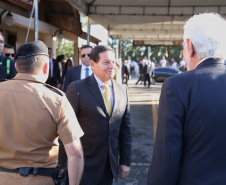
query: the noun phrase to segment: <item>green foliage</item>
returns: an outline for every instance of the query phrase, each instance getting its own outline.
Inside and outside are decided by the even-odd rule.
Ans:
[[[67,39],[63,39],[61,40],[57,39],[56,55],[56,56],[64,54],[66,56],[70,57],[74,57],[74,42],[66,40]]]
[[[135,61],[137,57],[141,60],[141,59],[146,58],[148,58],[148,46],[133,46],[133,41],[131,40],[123,40],[122,43],[122,48],[121,52],[122,60],[127,60],[129,55],[133,61]],[[166,49],[168,52],[168,57],[165,58],[168,60],[169,60],[172,58],[174,58],[177,63],[179,63],[181,59],[180,56],[181,50],[182,52],[182,47],[168,46],[169,47],[163,46],[155,46],[151,47],[152,54],[150,58],[155,57],[158,63],[166,53]],[[159,57],[158,54],[161,48],[161,54]],[[145,51],[144,52],[143,56],[141,56],[141,51]],[[124,54],[124,51],[126,51],[127,55]],[[133,51],[135,54],[135,56],[133,56]]]

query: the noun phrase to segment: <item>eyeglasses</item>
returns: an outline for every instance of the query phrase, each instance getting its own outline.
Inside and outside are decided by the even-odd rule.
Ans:
[[[81,54],[82,59],[83,58],[87,55],[89,58],[90,56],[90,54]]]
[[[16,54],[7,53],[6,52],[5,56],[8,57],[11,55],[13,58],[15,55]]]

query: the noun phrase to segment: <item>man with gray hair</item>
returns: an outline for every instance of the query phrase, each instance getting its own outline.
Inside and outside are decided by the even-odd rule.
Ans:
[[[160,100],[157,130],[152,158],[148,174],[148,185],[226,185],[226,146],[224,143],[226,136],[225,132],[226,128],[225,120],[226,101],[225,95],[226,83],[226,67],[224,63],[226,56],[226,21],[220,15],[213,13],[202,13],[204,14],[195,15],[187,21],[184,27],[183,46],[183,54],[189,71],[169,78],[163,84]]]

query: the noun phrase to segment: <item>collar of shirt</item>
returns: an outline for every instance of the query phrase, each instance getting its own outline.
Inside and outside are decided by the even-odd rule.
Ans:
[[[102,87],[103,89],[102,85],[106,83],[102,82],[94,73],[94,76],[98,84],[98,86]],[[110,86],[108,87],[112,87],[112,81],[110,79],[107,84]]]
[[[102,82],[94,73],[94,78],[95,78],[97,82],[99,87],[102,94],[103,96],[104,94],[105,89],[101,86],[106,83]],[[113,91],[112,82],[110,79],[107,84],[109,85],[109,88],[111,92],[110,91],[111,101],[112,106],[113,108],[114,98]]]
[[[37,82],[43,83],[45,83],[41,81],[37,75],[30,74],[26,73],[17,73],[14,79],[17,80],[17,79],[20,80],[25,80]]]
[[[87,68],[85,65],[81,64],[81,70],[85,71],[85,68]],[[89,69],[90,70],[92,71],[92,70],[91,66],[88,67]]]
[[[201,63],[205,60],[211,58],[215,58],[212,56],[205,58],[198,62],[198,63],[195,68]]]
[[[89,68],[89,75],[93,74],[92,73],[92,69],[89,65],[89,67],[84,66],[86,65],[81,64],[81,70],[80,79],[82,79],[86,78],[86,70],[84,69]]]

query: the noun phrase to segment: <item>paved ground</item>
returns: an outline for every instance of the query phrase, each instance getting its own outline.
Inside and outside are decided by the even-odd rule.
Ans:
[[[146,185],[147,173],[149,166],[152,154],[154,139],[154,131],[152,131],[156,128],[157,116],[157,111],[159,96],[161,88],[161,84],[151,85],[150,89],[141,85],[135,85],[136,79],[130,79],[128,84],[130,103],[131,111],[132,135],[133,139],[132,160],[131,170],[129,175],[125,180],[120,179],[118,183],[114,183],[114,185]],[[153,126],[154,123],[154,128]]]

